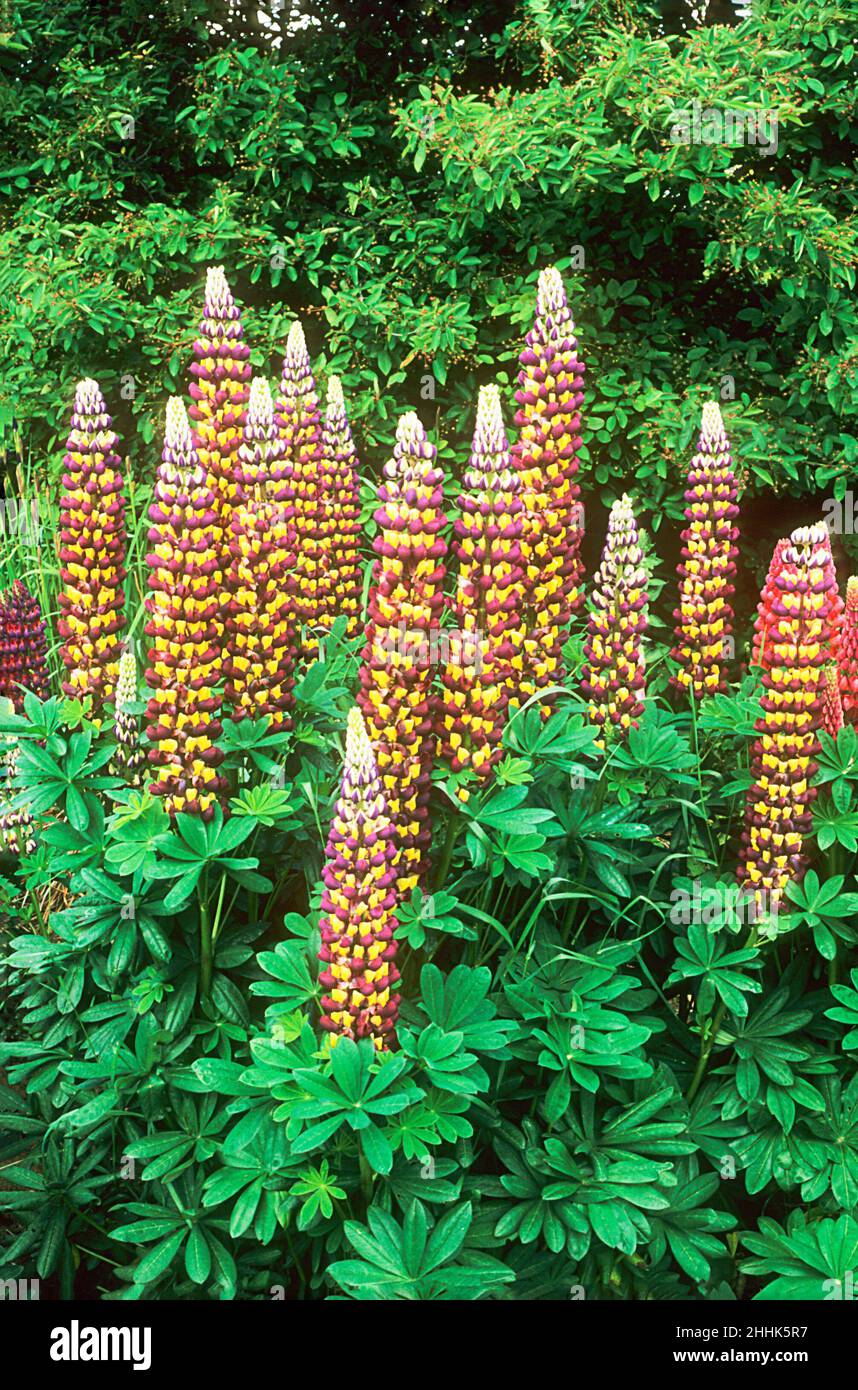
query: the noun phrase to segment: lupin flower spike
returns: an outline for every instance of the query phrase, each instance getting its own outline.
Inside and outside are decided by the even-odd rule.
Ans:
[[[209,820],[226,783],[217,770],[225,755],[214,745],[222,730],[218,716],[220,701],[215,689],[221,677],[222,603],[221,545],[214,498],[196,454],[184,405],[177,397],[168,402],[165,444],[155,486],[155,499],[150,511],[149,595],[145,601],[149,619],[144,632],[152,639],[146,681],[153,693],[148,702],[149,761],[156,776],[150,790],[164,797],[167,812],[196,811]]]
[[[838,672],[837,667],[833,662],[824,668],[822,696],[823,701],[822,720],[822,728],[834,739],[844,725],[844,715],[838,683]]]
[[[680,666],[670,681],[676,687],[692,691],[695,701],[726,688],[726,663],[732,654],[733,594],[738,532],[736,525],[738,489],[719,405],[709,401],[703,408],[698,450],[689,470],[685,514],[687,524],[682,533],[682,559],[679,567],[679,603],[675,612],[675,644],[671,654]]]
[[[193,424],[193,440],[198,462],[203,469],[213,496],[214,506],[226,540],[235,493],[237,456],[241,441],[251,374],[250,351],[244,341],[241,314],[228,285],[222,266],[207,268],[204,310],[194,351],[189,392],[193,400],[189,413]]]
[[[226,580],[228,591],[225,700],[232,708],[232,718],[269,716],[274,731],[288,727],[287,711],[291,708],[295,657],[294,514],[290,484],[284,482],[282,463],[283,447],[276,428],[270,389],[264,378],[253,379],[240,457],[238,499],[233,508],[229,539],[230,565]]]
[[[30,691],[43,701],[49,695],[49,683],[45,626],[39,604],[21,580],[16,580],[12,587],[0,600],[0,695],[10,699],[16,712],[22,712],[25,691]]]
[[[784,549],[790,545],[790,538],[782,538],[776,543],[760,597],[754,627],[751,664],[769,669],[771,662],[771,651],[769,635],[775,621],[773,606],[777,593],[776,580],[782,569]]]
[[[623,739],[642,713],[645,687],[645,670],[642,641],[648,622],[647,581],[635,518],[629,497],[625,494],[612,505],[601,563],[595,576],[584,651],[585,659],[581,680],[582,690],[589,703],[589,716],[601,731],[599,742],[602,747],[613,735]]]
[[[380,529],[372,544],[376,554],[370,593],[366,645],[363,653],[358,700],[376,756],[380,777],[397,835],[397,894],[407,896],[425,874],[430,836],[428,809],[433,743],[432,667],[437,651],[443,596],[445,542],[441,533],[447,522],[443,510],[443,473],[436,463],[436,451],[413,411],[399,420],[393,457],[385,464],[378,494],[380,505],[374,515]]]
[[[87,378],[77,385],[62,479],[60,553],[62,589],[59,595],[58,631],[62,641],[60,653],[68,675],[61,688],[69,698],[90,699],[96,716],[104,703],[112,699],[120,653],[120,634],[125,623],[124,597],[126,533],[123,480],[116,436],[97,382]]]
[[[15,781],[17,773],[19,744],[5,749],[0,755],[0,845],[12,854],[35,853],[37,846],[31,812],[27,808],[9,809],[21,790]]]
[[[301,647],[306,656],[314,655],[318,651],[319,631],[326,623],[332,586],[324,492],[322,452],[322,431],[319,402],[303,329],[297,320],[290,329],[283,361],[279,396],[276,405],[276,422],[290,474],[295,513],[296,549],[296,616],[303,629]]]
[[[804,871],[803,841],[811,825],[811,807],[817,791],[811,784],[817,765],[818,733],[823,721],[823,669],[830,656],[830,623],[834,594],[829,540],[825,526],[821,523],[794,531],[782,553],[782,567],[774,582],[776,591],[772,600],[771,663],[763,672],[763,689],[751,762],[752,783],[747,793],[738,876],[768,913],[775,911],[788,881],[800,879]]]
[[[362,583],[360,552],[360,497],[357,455],[346,410],[341,381],[336,375],[328,380],[325,418],[322,436],[324,477],[323,496],[329,560],[332,582],[328,596],[328,607],[321,620],[329,627],[339,614],[347,617],[346,636],[353,637],[359,632]]]
[[[517,690],[521,674],[524,633],[521,617],[523,605],[523,571],[521,561],[522,510],[519,475],[512,470],[497,386],[481,387],[469,469],[465,470],[454,528],[453,549],[459,563],[458,588],[449,605],[454,625],[442,633],[445,655],[441,670],[443,693],[440,703],[438,753],[449,761],[454,772],[470,766],[479,777],[485,778],[502,755],[502,738],[510,695]],[[469,792],[462,786],[458,795],[466,801]]]
[[[395,991],[400,976],[394,961],[397,951],[395,906],[394,831],[379,779],[372,747],[359,709],[352,709],[348,718],[345,759],[341,792],[330,828],[323,871],[324,889],[320,922],[323,999],[321,1025],[332,1037],[332,1046],[343,1036],[358,1040],[369,1037],[379,1051],[396,1045],[395,1028],[400,997]]]
[[[527,636],[521,700],[538,690],[557,683],[563,676],[562,647],[570,617],[582,603],[580,546],[583,534],[580,490],[577,481],[584,371],[561,276],[554,267],[541,271],[537,291],[536,318],[519,359],[516,423],[521,431],[512,452],[521,480],[521,494],[524,505],[521,547],[525,574]]]
[[[856,723],[858,707],[858,577],[852,575],[847,582],[846,600],[841,631],[841,638],[838,655],[839,681],[843,711],[849,723]]]
[[[123,776],[130,784],[139,785],[142,780],[142,771],[146,762],[145,754],[140,745],[137,718],[128,708],[137,701],[137,671],[134,653],[130,648],[126,648],[120,657],[119,670],[115,693],[114,720],[114,736],[117,744],[114,760],[115,775]]]

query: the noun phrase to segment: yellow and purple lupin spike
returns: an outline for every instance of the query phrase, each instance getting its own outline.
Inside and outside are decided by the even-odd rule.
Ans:
[[[225,702],[232,708],[232,719],[269,717],[274,731],[289,727],[295,657],[294,508],[281,466],[283,446],[276,427],[270,388],[264,378],[253,378],[238,466],[237,498],[232,509],[229,540],[230,563],[226,579],[228,596],[225,655]]]
[[[347,616],[346,636],[353,637],[359,632],[362,586],[360,547],[360,491],[357,454],[347,414],[340,377],[331,376],[328,381],[326,407],[322,436],[324,525],[332,581],[327,597],[327,609],[321,619],[323,626],[330,626],[339,615]]]
[[[728,442],[718,404],[712,401],[704,404],[698,450],[688,472],[685,515],[687,524],[682,533],[682,558],[677,570],[680,579],[678,608],[674,611],[675,643],[671,655],[680,665],[671,678],[671,683],[678,688],[692,691],[695,701],[726,688],[726,664],[732,654],[731,638],[733,619],[731,600],[734,591],[738,530],[735,524],[738,491]]]
[[[373,751],[360,711],[355,708],[349,713],[341,792],[330,827],[323,873],[324,885],[320,922],[323,999],[321,1025],[331,1036],[332,1046],[341,1038],[370,1039],[379,1051],[395,1046],[398,1005],[395,928],[395,834],[379,778]]]
[[[502,739],[510,696],[518,691],[523,661],[524,629],[522,615],[524,606],[521,546],[523,504],[520,497],[520,476],[511,468],[498,388],[492,385],[481,387],[470,464],[464,474],[454,527],[453,550],[458,560],[458,589],[448,605],[454,625],[441,638],[446,657],[441,665],[442,694],[438,712],[438,752],[456,772],[469,767],[481,778],[487,777],[502,755]],[[458,795],[466,801],[469,792],[462,786]]]
[[[825,668],[830,659],[830,625],[835,593],[828,534],[823,523],[796,529],[781,553],[781,569],[774,579],[775,590],[771,603],[772,624],[768,636],[772,658],[762,674],[763,688],[751,760],[752,783],[747,793],[738,876],[768,913],[775,909],[789,880],[800,880],[805,868],[803,842],[811,827],[811,807],[817,791],[812,784],[819,747],[818,733],[824,718]]]
[[[296,321],[290,329],[283,361],[279,395],[276,402],[275,419],[291,484],[296,541],[295,570],[296,585],[295,596],[297,621],[303,630],[300,645],[304,656],[314,656],[318,650],[320,632],[325,629],[332,585],[327,541],[321,418],[316,386],[302,325]]]
[[[222,731],[218,685],[222,676],[223,617],[222,608],[222,533],[213,493],[195,450],[187,413],[179,397],[168,402],[164,451],[155,484],[155,499],[150,509],[147,614],[146,634],[151,641],[146,681],[152,692],[147,707],[150,767],[155,778],[150,790],[163,797],[168,813],[197,812],[209,820],[227,784],[217,771],[225,755],[215,745]]]
[[[443,473],[436,463],[436,451],[413,411],[399,419],[393,456],[384,466],[375,516],[379,529],[373,543],[375,554],[358,700],[375,753],[383,789],[396,831],[398,896],[407,897],[425,873],[430,835],[428,807],[433,750],[433,668],[438,649],[445,569]]]
[[[60,557],[62,588],[58,598],[60,615],[57,626],[62,642],[60,654],[67,672],[61,688],[69,698],[91,699],[93,714],[113,698],[121,648],[120,634],[125,624],[124,596],[126,536],[122,462],[117,450],[118,441],[100,389],[94,380],[86,379],[78,383],[64,463],[63,488],[60,504]]]
[[[207,269],[204,310],[195,344],[189,391],[193,401],[189,414],[193,424],[193,441],[199,463],[206,473],[207,483],[213,494],[215,509],[225,536],[229,529],[231,507],[235,496],[236,469],[251,375],[250,351],[244,341],[241,316],[221,266]]]
[[[581,416],[585,367],[578,355],[578,345],[561,275],[551,266],[539,275],[535,321],[519,359],[516,423],[521,433],[511,453],[521,480],[521,495],[524,505],[521,547],[525,578],[527,636],[521,699],[558,682],[563,678],[562,648],[570,618],[582,603],[580,547],[583,533],[583,513],[578,482]]]
[[[645,668],[642,644],[648,621],[647,581],[635,518],[629,497],[625,494],[612,505],[600,567],[595,575],[584,651],[585,661],[581,678],[582,690],[589,703],[589,717],[600,729],[599,743],[604,747],[611,738],[625,738],[642,713],[645,688]]]

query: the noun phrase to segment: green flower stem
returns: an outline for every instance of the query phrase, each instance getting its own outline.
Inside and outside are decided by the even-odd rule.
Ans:
[[[226,873],[223,873],[221,878],[213,925],[211,935],[212,947],[216,943],[222,924],[222,913],[227,877]],[[236,894],[231,902],[234,904]]]
[[[455,811],[448,822],[446,836],[440,860],[439,860],[434,880],[434,887],[436,891],[443,888],[450,866],[458,837],[461,824],[461,818]]]
[[[359,1152],[359,1167],[361,1188],[365,1209],[367,1212],[371,1204],[373,1185],[373,1174],[369,1164],[361,1149]]]
[[[208,999],[211,991],[214,952],[213,947],[212,925],[206,884],[204,880],[198,888],[200,935],[200,990],[201,998]]]
[[[709,1057],[713,1049],[715,1040],[726,1012],[726,1006],[722,1001],[711,1021],[711,1026],[707,1036],[701,1038],[701,1049],[696,1069],[686,1097],[686,1101],[690,1104],[693,1100],[705,1075]]]

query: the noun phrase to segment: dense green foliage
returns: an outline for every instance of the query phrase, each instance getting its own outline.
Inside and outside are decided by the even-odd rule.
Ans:
[[[358,1298],[835,1298],[854,1262],[858,1192],[858,1098],[853,1057],[858,1033],[858,970],[837,984],[837,961],[854,961],[856,894],[843,888],[855,856],[856,740],[852,729],[824,745],[821,861],[773,922],[752,924],[730,884],[752,706],[748,689],[715,699],[697,723],[652,701],[640,729],[606,763],[574,695],[544,726],[534,709],[516,718],[496,786],[455,812],[440,780],[433,818],[442,886],[403,909],[398,935],[406,947],[399,1051],[379,1057],[368,1043],[321,1047],[317,1030],[318,874],[353,666],[344,649],[303,678],[295,735],[273,735],[247,720],[225,736],[229,769],[250,769],[226,823],[180,816],[172,830],[160,804],[108,775],[113,741],[52,701],[1,721],[20,741],[19,782],[49,824],[5,891],[10,934],[1,975],[7,1040],[0,1054],[10,1085],[2,1087],[3,1277],[57,1276],[61,1294],[98,1289],[110,1297],[315,1297],[338,1290]],[[199,933],[204,917],[215,936],[215,972],[210,998],[199,998]]]
[[[730,429],[751,484],[792,492],[843,487],[856,455],[855,183],[850,152],[855,133],[855,0],[759,4],[741,26],[665,24],[658,4],[635,0],[527,0],[514,11],[500,4],[307,6],[311,22],[273,46],[252,5],[161,4],[156,24],[143,0],[103,8],[68,0],[49,6],[26,0],[12,7],[16,32],[1,50],[4,228],[0,241],[0,332],[14,355],[2,386],[2,408],[40,452],[61,436],[75,378],[95,375],[123,424],[137,467],[150,463],[167,393],[183,389],[204,264],[223,261],[237,297],[251,304],[245,322],[256,365],[269,370],[293,314],[309,319],[310,348],[343,377],[369,458],[377,460],[398,409],[434,398],[442,439],[464,432],[479,381],[506,378],[531,314],[536,271],[552,261],[565,273],[588,367],[585,466],[610,497],[633,464],[660,518],[677,515],[685,459],[702,397],[736,389]],[[717,109],[777,112],[777,149],[670,143],[671,114],[694,99]]]

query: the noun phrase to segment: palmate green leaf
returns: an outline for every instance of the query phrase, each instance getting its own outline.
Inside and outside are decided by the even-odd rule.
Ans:
[[[825,1010],[825,1016],[835,1021],[848,1025],[849,1031],[843,1038],[841,1044],[844,1050],[850,1051],[858,1048],[858,969],[853,969],[850,974],[852,985],[832,984],[830,988],[831,993],[838,1002],[838,1006]]]
[[[754,1300],[802,1300],[823,1301],[849,1297],[858,1255],[858,1223],[851,1214],[809,1222],[805,1213],[796,1210],[790,1217],[786,1229],[769,1217],[760,1217],[757,1232],[743,1233],[742,1242],[755,1258],[742,1262],[742,1271],[756,1276],[777,1275],[756,1295]]]
[[[717,994],[729,1010],[738,1017],[746,1017],[748,1010],[748,1004],[744,994],[762,992],[762,986],[758,980],[750,978],[736,967],[742,966],[746,970],[760,970],[762,966],[759,950],[755,948],[728,949],[724,936],[711,934],[702,923],[694,923],[688,928],[687,936],[676,938],[678,956],[667,982],[668,986],[688,979],[701,978],[701,985],[698,1000],[699,1011],[704,1014],[710,1012],[713,996]]]
[[[212,1256],[210,1248],[204,1234],[200,1229],[196,1228],[189,1235],[185,1249],[185,1266],[188,1276],[198,1285],[205,1284],[210,1275],[212,1264]]]
[[[373,1204],[367,1214],[367,1227],[351,1220],[345,1223],[345,1236],[360,1259],[338,1261],[329,1267],[330,1276],[350,1296],[365,1299],[474,1299],[484,1297],[500,1283],[509,1281],[515,1276],[500,1261],[475,1252],[465,1261],[456,1264],[473,1219],[473,1207],[468,1201],[452,1209],[431,1227],[425,1205],[415,1198],[407,1207],[402,1224]]]
[[[657,1263],[668,1247],[684,1273],[699,1283],[711,1279],[713,1260],[725,1259],[729,1256],[725,1244],[714,1234],[730,1230],[737,1224],[734,1216],[706,1207],[705,1203],[720,1191],[721,1175],[713,1174],[691,1177],[683,1164],[678,1186],[668,1192],[670,1207],[649,1217],[652,1237],[648,1250],[652,1261]]]

